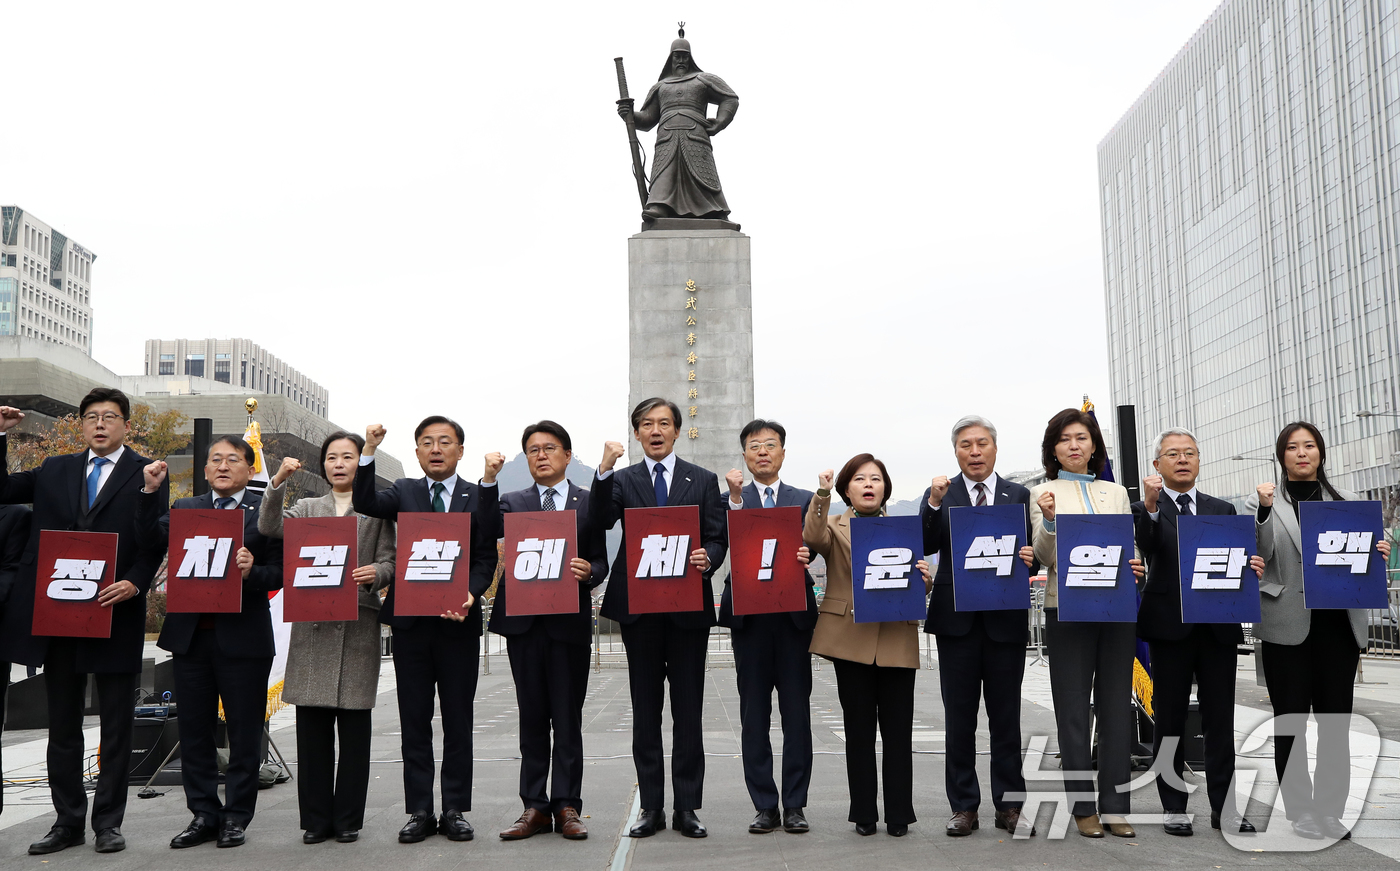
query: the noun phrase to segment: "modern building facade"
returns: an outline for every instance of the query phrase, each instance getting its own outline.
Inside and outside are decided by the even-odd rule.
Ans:
[[[147,340],[145,347],[144,374],[154,376],[187,376],[209,379],[236,387],[285,397],[316,415],[328,416],[328,392],[321,386],[248,339],[228,339],[203,339]]]
[[[1152,438],[1165,427],[1185,426],[1198,434],[1202,451],[1202,489],[1239,503],[1276,474],[1273,445],[1284,423],[1302,419],[1318,425],[1328,446],[1327,471],[1334,484],[1394,503],[1400,458],[1400,17],[1395,0],[1225,0],[1103,140],[1098,153],[1112,403],[1135,405],[1143,468],[1150,469]]]
[[[0,336],[21,336],[73,347],[91,356],[92,321],[91,274],[96,255],[54,228],[17,206],[0,206]]]

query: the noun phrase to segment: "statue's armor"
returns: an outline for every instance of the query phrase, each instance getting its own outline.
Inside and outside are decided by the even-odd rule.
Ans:
[[[727,215],[729,211],[715,165],[709,133],[705,127],[707,105],[717,104],[716,120],[723,126],[728,124],[737,110],[738,97],[721,78],[710,73],[693,72],[686,75],[665,78],[652,87],[635,117],[638,129],[646,130],[657,127],[648,204],[663,204],[680,216]]]

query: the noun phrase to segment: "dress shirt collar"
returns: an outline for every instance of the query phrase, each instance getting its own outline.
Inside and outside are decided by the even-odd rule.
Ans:
[[[756,490],[761,505],[765,496],[765,489],[771,487],[773,491],[773,498],[775,503],[780,494],[781,484],[781,480],[775,480],[770,484],[764,484],[756,480],[752,482]]]
[[[986,499],[988,505],[994,504],[997,484],[997,475],[993,471],[983,482],[974,482],[964,474],[963,476],[971,505],[975,505],[977,497],[975,489],[978,483],[983,484],[986,488]]]
[[[229,508],[237,508],[242,504],[247,492],[246,487],[231,494],[226,498],[231,498],[234,500],[233,505]],[[216,508],[218,505],[218,501],[224,497],[215,492],[211,491],[210,494]]]
[[[542,505],[547,490],[553,489],[556,493],[555,502],[555,510],[564,510],[569,491],[569,481],[566,479],[554,485],[546,485],[536,482],[536,488]]]
[[[665,466],[667,487],[673,487],[675,474],[676,456],[673,451],[660,461],[660,465]],[[658,462],[644,455],[644,461],[646,465],[649,478],[654,482],[655,480],[655,467]]]
[[[1198,514],[1198,490],[1194,485],[1187,491],[1177,491],[1169,487],[1164,487],[1164,493],[1179,511],[1180,507],[1178,500],[1179,495],[1187,495],[1190,501],[1191,510],[1193,514]]]
[[[113,469],[126,449],[123,445],[119,446],[104,458],[110,462]],[[86,458],[86,469],[90,472],[93,461],[97,455],[89,448]]]
[[[443,498],[449,510],[453,496],[454,496],[459,476],[454,472],[452,475],[440,482],[444,487]],[[425,476],[425,483],[428,489],[429,501],[431,502],[433,487],[436,482]]]

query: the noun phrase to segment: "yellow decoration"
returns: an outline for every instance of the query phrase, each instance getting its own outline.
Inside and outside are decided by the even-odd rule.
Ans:
[[[693,406],[689,406],[689,416],[693,418],[697,415],[698,406],[691,405]]]
[[[697,439],[699,436],[699,430],[695,427],[691,427],[687,432],[688,438],[693,439]]]
[[[688,298],[686,305],[686,309],[698,310],[696,303],[697,303],[697,298],[693,296]]]
[[[693,365],[696,363],[698,358],[694,352],[691,352],[687,358],[687,364]]]
[[[693,331],[686,336],[687,345],[693,346],[696,340],[696,335]]]
[[[697,323],[695,316],[688,316],[686,322],[686,326],[695,326]]]
[[[696,381],[696,374],[694,370],[690,370],[688,374],[688,381],[692,382]]]
[[[694,400],[698,398],[698,388],[691,388],[688,393],[688,399]]]

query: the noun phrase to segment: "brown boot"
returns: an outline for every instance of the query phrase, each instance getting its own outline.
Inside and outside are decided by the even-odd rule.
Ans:
[[[517,840],[529,838],[536,833],[552,831],[552,821],[549,815],[534,808],[526,808],[518,820],[511,826],[498,834],[502,840]]]
[[[1082,816],[1075,815],[1076,826],[1079,832],[1082,836],[1093,838],[1100,838],[1104,837],[1104,829],[1097,814]]]
[[[582,840],[588,837],[587,829],[581,821],[577,810],[570,806],[566,806],[554,815],[554,830],[567,839],[576,840]]]

